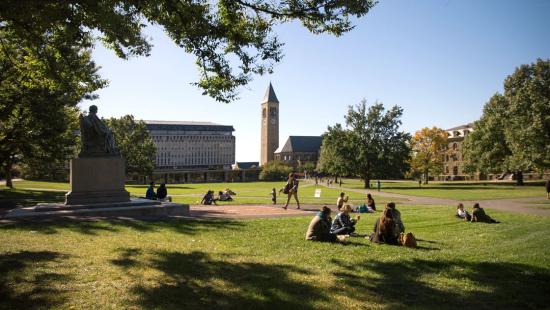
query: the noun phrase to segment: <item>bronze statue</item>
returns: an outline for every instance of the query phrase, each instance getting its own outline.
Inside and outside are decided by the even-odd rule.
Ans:
[[[89,107],[89,113],[86,117],[81,114],[79,118],[80,122],[81,140],[81,152],[79,153],[79,157],[88,157],[111,156],[120,156],[120,152],[116,147],[112,131],[104,124],[102,120],[98,118],[97,113],[98,108],[94,105]]]

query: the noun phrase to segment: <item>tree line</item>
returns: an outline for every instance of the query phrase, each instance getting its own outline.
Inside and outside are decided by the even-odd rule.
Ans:
[[[538,59],[535,63],[522,65],[504,80],[504,94],[497,93],[485,104],[481,118],[473,123],[474,130],[464,138],[462,150],[466,173],[478,173],[482,174],[510,172],[514,173],[518,184],[523,184],[522,173],[528,171],[542,172],[550,168],[550,60]],[[370,179],[375,178],[401,178],[405,176],[422,178],[427,184],[430,176],[440,174],[443,169],[444,158],[448,153],[448,135],[446,131],[438,127],[420,129],[412,136],[399,130],[400,120],[403,110],[396,106],[386,111],[380,102],[368,107],[365,100],[354,107],[350,106],[345,117],[346,128],[339,124],[329,126],[323,137],[317,171],[336,176],[353,176],[363,178],[366,188],[370,188]]]

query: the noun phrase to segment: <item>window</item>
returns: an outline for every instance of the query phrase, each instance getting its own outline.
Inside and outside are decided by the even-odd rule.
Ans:
[[[262,110],[262,118],[266,118],[267,114],[267,110],[268,109],[264,108]]]
[[[270,106],[269,111],[271,117],[276,117],[277,115],[277,109],[275,107],[271,107]]]

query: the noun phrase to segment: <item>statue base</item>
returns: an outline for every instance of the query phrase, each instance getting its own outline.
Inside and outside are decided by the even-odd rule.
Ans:
[[[65,196],[65,205],[74,205],[103,203],[130,202],[130,195],[125,189],[125,162],[121,157],[89,157],[72,159],[70,165],[70,181],[71,189]]]

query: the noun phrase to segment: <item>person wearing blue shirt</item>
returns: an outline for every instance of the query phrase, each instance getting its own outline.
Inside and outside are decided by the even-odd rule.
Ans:
[[[155,184],[155,183],[153,180],[151,183],[150,181],[150,185],[147,189],[145,198],[148,199],[152,200],[156,200],[157,198],[157,194],[156,196],[154,188]]]

